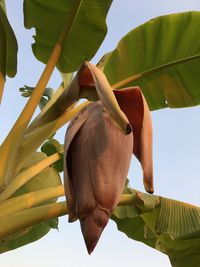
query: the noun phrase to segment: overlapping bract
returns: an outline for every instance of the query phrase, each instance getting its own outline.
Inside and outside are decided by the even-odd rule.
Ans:
[[[145,188],[149,193],[153,193],[152,154],[152,132],[151,121],[147,105],[139,87],[127,88],[120,91],[114,90],[114,94],[108,91],[112,89],[105,79],[101,71],[92,65],[85,65],[78,74],[79,86],[79,90],[82,95],[97,88],[97,95],[101,100],[90,104],[83,109],[74,119],[70,124],[67,131],[65,139],[64,173],[65,175],[65,193],[67,198],[69,210],[69,221],[80,220],[81,228],[89,254],[93,251],[108,220],[112,212],[118,203],[124,187],[131,159],[132,151],[141,163],[144,175],[144,184]],[[131,130],[128,132],[124,131],[123,125],[126,125],[126,120]],[[117,118],[117,113],[121,116],[118,122]],[[115,101],[118,104],[115,113]],[[96,98],[92,92],[92,97]],[[107,104],[111,102],[111,107]],[[112,100],[113,96],[116,100]],[[117,111],[120,107],[121,111]],[[120,112],[123,112],[122,117]]]
[[[116,206],[122,193],[126,180],[131,158],[133,143],[133,134],[125,135],[114,122],[106,111],[101,103],[97,102],[89,105],[82,112],[70,125],[66,137],[67,180],[65,186],[68,202],[70,214],[70,221],[77,217],[80,219],[82,231],[89,254],[93,250],[100,236],[103,229],[107,223],[112,211]]]

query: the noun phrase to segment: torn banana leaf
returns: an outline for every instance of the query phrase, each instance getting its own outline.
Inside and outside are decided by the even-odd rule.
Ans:
[[[117,224],[118,229],[127,235],[128,237],[141,242],[161,252],[167,254],[173,267],[198,267],[200,260],[200,207],[174,200],[156,196],[152,196],[133,190],[127,189],[130,194],[137,194],[138,198],[138,204],[130,206],[118,206],[113,213],[112,218]]]
[[[65,26],[66,36],[61,57],[57,65],[58,69],[63,72],[69,72],[76,71],[85,60],[85,59],[90,60],[95,54],[103,40],[107,32],[106,19],[112,0],[106,0],[102,1],[96,0],[92,1],[88,0],[70,0],[66,1],[60,0],[55,1],[51,0],[47,1],[40,0],[36,1],[32,0],[24,0],[24,26],[29,29],[33,27],[36,29],[35,42],[32,46],[33,52],[37,59],[46,64],[59,35]]]

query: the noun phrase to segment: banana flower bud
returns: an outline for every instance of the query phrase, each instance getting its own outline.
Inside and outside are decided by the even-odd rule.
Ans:
[[[126,180],[131,159],[133,144],[133,137],[132,133],[126,135],[120,129],[105,109],[99,100],[98,102],[90,104],[84,108],[74,120],[70,124],[66,135],[65,144],[65,191],[67,198],[69,210],[69,222],[79,218],[83,235],[89,255],[93,251],[103,230],[106,225],[113,210],[116,206],[122,193]]]
[[[134,138],[134,142],[133,153],[140,162],[143,170],[143,181],[145,189],[148,193],[154,193],[153,180],[153,169],[152,146],[152,125],[150,113],[148,106],[139,86],[124,88],[117,90],[112,89],[105,76],[102,71],[90,63],[85,62],[79,71],[78,75],[80,91],[81,96],[95,101],[100,99],[110,115],[123,132],[127,134],[131,125]],[[124,118],[124,113],[128,119]]]
[[[132,153],[135,155],[140,162],[143,170],[143,178],[144,186],[147,192],[153,193],[152,141],[152,129],[150,113],[147,104],[139,87],[132,87],[119,90],[113,90],[109,84],[104,74],[95,66],[90,63],[85,62],[75,78],[76,85],[74,88],[78,90],[80,96],[95,101],[84,108],[81,111],[71,122],[68,128],[65,139],[64,172],[64,180],[65,192],[68,204],[69,212],[69,221],[80,220],[81,228],[86,245],[89,254],[93,251],[99,239],[102,232],[106,225],[113,210],[117,205],[123,190],[126,180]]]

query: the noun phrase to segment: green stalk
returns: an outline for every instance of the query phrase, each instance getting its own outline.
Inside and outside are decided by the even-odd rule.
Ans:
[[[46,201],[47,201],[60,197],[64,195],[64,189],[63,185],[62,185],[54,187],[44,189],[37,191],[28,193],[17,196],[18,197],[11,198],[5,201],[0,203],[0,218],[2,218],[10,214],[12,214],[23,210],[32,208]]]
[[[45,169],[52,164],[60,159],[60,155],[57,153],[54,154],[38,162],[37,163],[18,174],[10,183],[7,187],[0,195],[0,202],[4,201],[7,199],[22,186],[26,183],[36,175]]]

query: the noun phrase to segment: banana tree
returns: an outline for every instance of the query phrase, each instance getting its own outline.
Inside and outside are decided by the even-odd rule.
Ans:
[[[24,0],[24,24],[27,29],[34,27],[36,31],[35,42],[32,47],[35,57],[46,65],[36,86],[21,88],[22,95],[29,98],[20,115],[0,147],[0,214],[1,218],[0,237],[0,253],[5,252],[38,240],[48,233],[51,228],[58,228],[58,217],[69,214],[69,221],[79,220],[89,254],[93,250],[109,218],[115,221],[119,230],[125,233],[128,237],[141,242],[168,255],[172,265],[176,267],[183,266],[196,267],[200,261],[200,208],[183,202],[141,192],[130,188],[126,180],[132,151],[140,162],[143,170],[144,189],[149,193],[153,193],[152,148],[151,140],[152,136],[150,111],[168,107],[177,108],[200,105],[200,42],[197,37],[200,20],[200,12],[188,12],[158,17],[134,29],[121,39],[115,50],[105,54],[96,66],[88,62],[95,55],[107,32],[106,17],[112,2],[111,0],[101,1],[60,1]],[[0,0],[0,88],[2,97],[6,76],[15,76],[17,69],[17,40],[6,15],[5,2]],[[54,91],[46,87],[55,67],[61,72],[63,80],[58,89]],[[64,146],[53,138],[56,131],[71,121]],[[33,116],[38,104],[42,110],[37,116]],[[60,174],[64,170],[65,176],[64,187]],[[66,201],[58,201],[58,197],[66,195]]]

